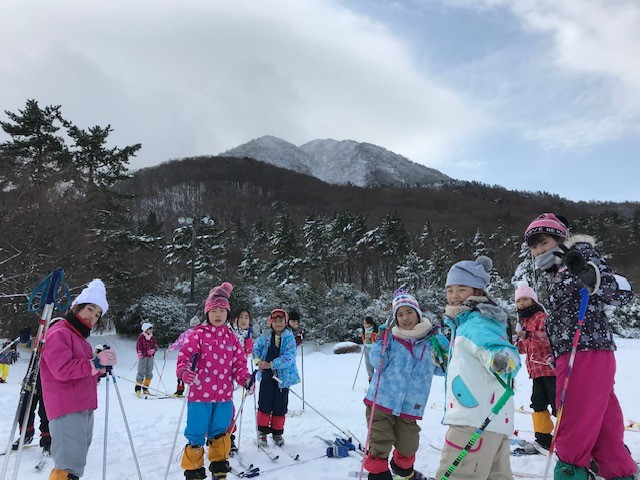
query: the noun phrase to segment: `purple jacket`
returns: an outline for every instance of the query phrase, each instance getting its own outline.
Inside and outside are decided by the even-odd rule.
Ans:
[[[40,368],[42,391],[46,412],[50,420],[67,414],[96,409],[98,405],[97,398],[97,375],[92,375],[91,362],[94,355],[92,348],[85,338],[64,319],[60,319],[47,331]]]
[[[191,367],[191,360],[195,352],[199,354],[196,369],[198,382],[189,387],[188,402],[223,402],[232,400],[234,390],[233,385],[234,380],[240,385],[244,385],[250,376],[247,367],[247,360],[243,346],[238,338],[227,325],[216,327],[209,324],[196,326],[179,352],[176,370],[177,377],[182,379],[182,373]]]

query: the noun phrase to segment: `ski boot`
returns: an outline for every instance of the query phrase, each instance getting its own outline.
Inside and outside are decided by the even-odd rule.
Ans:
[[[267,447],[267,434],[262,432],[259,432],[257,438],[257,443],[259,447]]]
[[[33,440],[33,434],[28,434],[25,436],[24,445],[26,445],[31,444]],[[20,438],[18,438],[12,445],[12,450],[18,450],[19,446]]]
[[[230,437],[230,443],[231,441],[230,447],[229,457],[234,457],[238,451],[238,448],[235,443],[235,435],[231,434]]]
[[[393,476],[389,470],[379,473],[369,473],[367,477],[370,480],[393,480]]]
[[[49,480],[79,480],[79,477],[73,474],[72,474],[65,470],[56,469],[54,468],[51,472],[49,478]]]
[[[562,461],[558,460],[555,466],[554,471],[554,480],[595,480],[595,476],[588,469],[569,464]]]
[[[280,447],[284,446],[285,443],[282,434],[272,434],[273,440],[276,446]]]
[[[402,468],[397,465],[392,458],[390,463],[391,469],[395,475],[396,480],[397,479],[425,480],[428,478],[420,472],[416,470],[411,466],[408,468]]]
[[[218,461],[209,463],[209,470],[211,471],[214,480],[227,480],[227,473],[231,471],[231,468],[228,461]]]
[[[50,450],[51,448],[51,437],[48,435],[44,436],[41,436],[39,443],[40,447],[42,448],[42,452],[44,456],[50,456],[51,454]]]

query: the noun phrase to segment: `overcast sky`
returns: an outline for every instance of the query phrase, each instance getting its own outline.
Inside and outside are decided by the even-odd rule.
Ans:
[[[135,0],[1,0],[0,11],[0,110],[18,111],[30,97],[44,105],[61,104],[65,117],[82,127],[112,124],[114,142],[121,146],[139,142],[144,146],[131,165],[133,169],[187,156],[218,153],[269,133],[299,145],[316,138],[352,139],[377,144],[457,178],[500,184],[512,189],[545,190],[576,200],[640,200],[640,2],[629,0],[411,0],[397,2],[378,0]]]

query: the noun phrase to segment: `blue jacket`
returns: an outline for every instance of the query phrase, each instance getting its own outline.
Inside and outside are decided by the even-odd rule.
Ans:
[[[300,378],[297,370],[296,361],[296,347],[294,335],[289,328],[285,328],[281,335],[280,352],[280,356],[270,362],[274,373],[284,383],[280,384],[280,388],[287,388],[300,382]],[[260,336],[253,347],[253,357],[265,361],[271,340],[272,332],[270,328],[266,333]],[[259,379],[261,377],[259,372]]]
[[[431,358],[431,337],[435,337],[437,329],[433,328],[425,337],[412,341],[402,340],[388,333],[388,343],[385,350],[384,359],[376,403],[376,409],[380,409],[395,416],[413,419],[421,419],[429,396],[433,375],[443,375],[442,370],[433,363]],[[364,400],[365,404],[370,406],[373,402],[376,386],[380,372],[380,363],[385,332],[378,335],[378,339],[369,352],[369,359],[376,370],[371,380],[367,394]]]
[[[493,355],[498,352],[507,354],[514,364],[514,370],[510,373],[511,378],[515,377],[520,367],[520,357],[516,347],[509,342],[506,329],[507,313],[499,307],[480,302],[475,309],[458,315],[452,320],[447,317],[445,321],[452,331],[449,349],[449,361],[446,374],[445,411],[442,423],[448,425],[480,427],[485,418],[491,413],[491,408],[504,392],[504,388],[492,373],[491,364]],[[509,435],[513,433],[514,402],[512,397],[487,427],[488,431]],[[509,378],[503,375],[504,381]]]

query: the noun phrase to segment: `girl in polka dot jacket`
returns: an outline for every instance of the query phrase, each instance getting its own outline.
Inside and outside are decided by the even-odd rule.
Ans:
[[[214,479],[225,479],[229,468],[228,458],[231,442],[227,431],[232,419],[233,380],[245,387],[250,395],[254,388],[252,377],[247,368],[247,360],[243,346],[226,322],[230,309],[229,299],[233,286],[226,282],[211,290],[205,304],[204,311],[207,319],[205,323],[196,327],[180,350],[177,364],[176,375],[189,385],[187,419],[185,435],[188,441],[183,453],[181,464],[187,480],[207,478],[204,462],[204,446],[206,441],[208,448],[209,469],[212,473]],[[194,355],[198,355],[195,371],[191,369]]]

